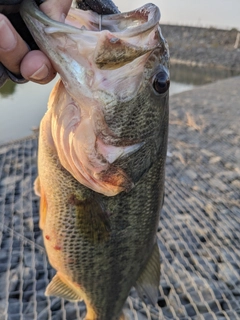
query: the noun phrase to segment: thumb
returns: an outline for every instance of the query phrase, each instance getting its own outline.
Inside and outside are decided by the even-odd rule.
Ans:
[[[52,19],[57,21],[64,22],[69,10],[71,6],[72,0],[46,0],[40,5],[40,9],[48,16]]]

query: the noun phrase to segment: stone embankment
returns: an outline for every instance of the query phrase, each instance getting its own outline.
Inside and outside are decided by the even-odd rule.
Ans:
[[[162,33],[167,40],[169,45],[172,63],[179,63],[193,65],[222,68],[229,70],[240,71],[240,33],[237,29],[227,30],[221,30],[213,28],[206,28],[183,26],[165,25],[161,25]]]

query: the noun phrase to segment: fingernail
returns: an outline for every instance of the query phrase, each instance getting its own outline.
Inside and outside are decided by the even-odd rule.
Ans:
[[[29,77],[31,81],[32,80],[38,81],[43,80],[48,77],[49,73],[49,69],[48,68],[44,63],[40,69],[39,69],[33,74]]]
[[[12,49],[16,46],[17,41],[12,31],[9,27],[5,20],[1,20],[3,21],[0,21],[1,41],[0,39],[0,48],[5,51],[8,51]]]

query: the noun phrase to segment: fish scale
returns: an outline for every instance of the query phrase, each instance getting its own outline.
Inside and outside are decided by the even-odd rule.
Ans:
[[[48,105],[48,110],[42,120],[40,126],[38,160],[38,177],[34,187],[40,196],[40,226],[43,231],[44,242],[50,263],[56,269],[57,273],[46,289],[46,295],[54,295],[73,301],[84,299],[87,307],[86,320],[116,320],[123,319],[122,308],[131,288],[135,287],[140,297],[153,304],[157,302],[160,271],[160,260],[156,237],[164,193],[165,160],[167,148],[168,126],[168,91],[169,85],[168,62],[168,48],[158,26],[159,12],[155,6],[150,4],[133,12],[102,17],[102,24],[106,29],[116,23],[115,28],[128,16],[128,26],[132,19],[133,27],[119,32],[107,33],[76,28],[76,21],[79,17],[87,19],[86,26],[99,20],[98,14],[88,12],[70,11],[70,20],[75,20],[75,28],[53,21],[41,13],[31,0],[24,0],[21,13],[35,40],[51,61],[63,80],[59,80],[51,94]],[[112,49],[108,55],[110,61],[104,60],[104,71],[98,57],[103,57],[107,38],[125,37],[120,43],[123,48],[115,50],[113,41],[108,42]],[[89,48],[95,48],[83,58],[84,52],[79,52],[80,59],[76,53],[86,39],[93,41]],[[121,56],[121,64],[115,63],[119,55],[126,51],[127,57]],[[134,51],[127,50],[134,45]],[[139,47],[135,45],[137,36]],[[68,46],[68,39],[73,46]],[[73,85],[78,80],[80,85]]]
[[[39,149],[40,158],[44,153],[44,160],[39,159],[39,174],[45,182],[45,192],[52,195],[54,202],[49,199],[48,203],[54,203],[52,210],[56,214],[47,216],[46,225],[43,229],[44,238],[50,262],[54,268],[68,275],[72,282],[80,283],[82,288],[88,293],[88,298],[93,304],[103,319],[111,319],[109,314],[119,314],[130,288],[135,284],[143,267],[150,248],[155,240],[155,236],[148,237],[149,234],[155,235],[159,219],[159,212],[162,199],[162,184],[164,173],[164,157],[154,164],[143,178],[130,193],[122,193],[112,198],[108,198],[97,194],[98,199],[103,205],[106,211],[111,213],[109,220],[111,228],[109,240],[97,243],[89,243],[88,237],[92,235],[87,233],[85,239],[83,235],[83,231],[76,235],[78,225],[84,228],[86,222],[83,218],[79,225],[77,214],[77,209],[72,206],[66,207],[66,199],[70,193],[77,194],[80,199],[92,199],[94,195],[92,191],[82,186],[64,169],[58,165],[58,160],[51,156],[51,150],[43,150],[44,144]],[[46,235],[56,232],[62,240],[63,246],[60,250],[56,250],[46,238]],[[56,198],[56,194],[47,190],[61,190]],[[72,257],[74,264],[68,262]],[[164,121],[167,121],[167,113]],[[54,260],[50,259],[54,255]],[[119,296],[121,292],[125,293]],[[96,283],[93,279],[97,279]]]

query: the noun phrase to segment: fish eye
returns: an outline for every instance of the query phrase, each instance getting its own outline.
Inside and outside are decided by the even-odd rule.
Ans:
[[[153,83],[153,87],[156,92],[160,94],[166,93],[170,86],[170,81],[168,73],[164,70],[161,70],[160,72],[156,74]]]

